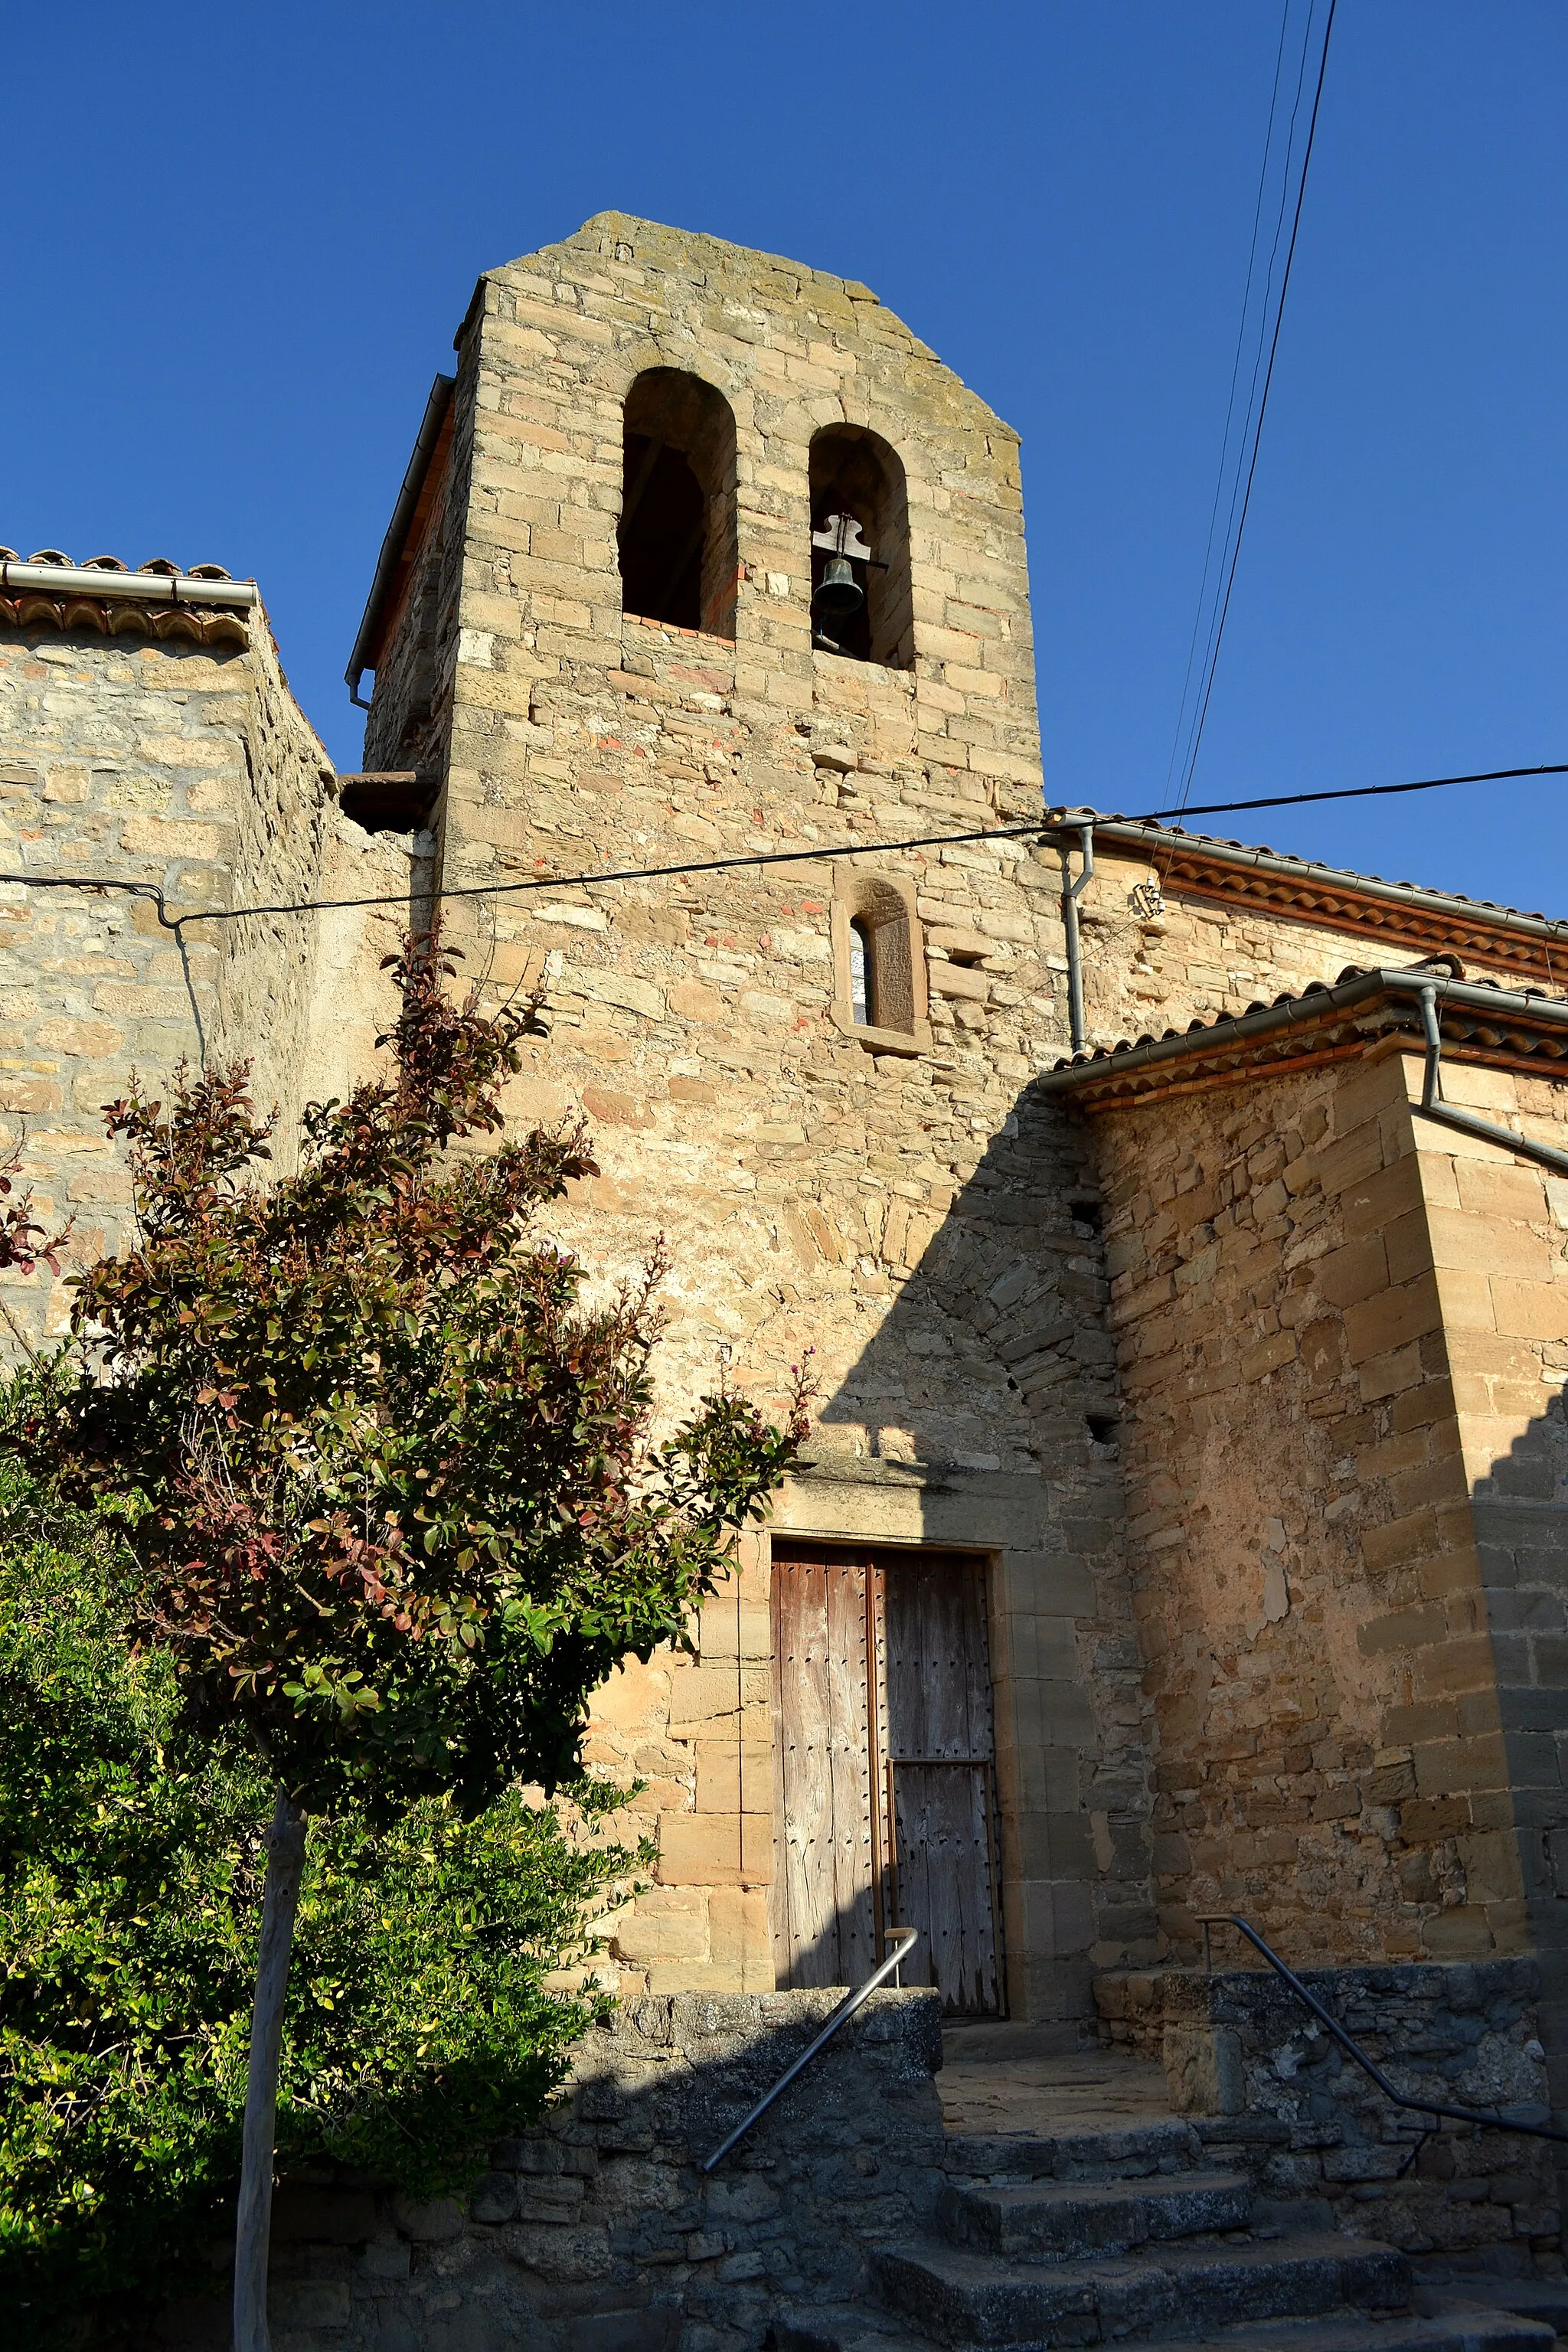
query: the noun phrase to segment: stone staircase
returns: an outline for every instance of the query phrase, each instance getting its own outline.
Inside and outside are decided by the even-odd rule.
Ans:
[[[1247,2172],[1212,2168],[1199,2135],[1184,2118],[1171,2116],[1001,2134],[948,2131],[945,2178],[928,2235],[880,2246],[871,2256],[877,2294],[857,2309],[796,2308],[773,2325],[773,2352],[971,2352],[1005,2346],[1019,2352],[1121,2343],[1156,2352],[1547,2352],[1559,2339],[1551,2325],[1467,2299],[1467,2288],[1424,2288],[1397,2249],[1337,2230],[1322,2203],[1261,2200]]]

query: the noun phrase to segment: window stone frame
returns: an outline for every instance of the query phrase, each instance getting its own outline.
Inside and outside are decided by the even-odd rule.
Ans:
[[[917,1056],[931,1050],[926,961],[915,884],[895,874],[841,868],[837,870],[830,912],[834,986],[831,1016],[837,1027],[868,1049]],[[885,1007],[891,939],[879,950],[879,934],[900,929],[908,948],[907,975],[900,954],[893,967],[899,980],[907,980],[910,1022],[908,1027],[858,1023],[854,1017],[850,973],[851,923],[857,917],[866,923],[871,938],[872,969],[868,974],[870,1003],[879,1011]]]

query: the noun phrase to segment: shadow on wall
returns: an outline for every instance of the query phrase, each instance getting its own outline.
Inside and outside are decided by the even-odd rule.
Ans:
[[[1502,1810],[1494,1814],[1484,1769],[1471,1775],[1472,1795],[1435,1793],[1428,1810],[1449,1840],[1467,1899],[1502,1905],[1518,1898],[1510,1845],[1516,1845],[1527,1932],[1541,1966],[1542,2029],[1554,2107],[1568,2111],[1568,1394],[1561,1391],[1473,1487],[1472,1505],[1500,1719],[1500,1771],[1489,1777],[1503,1783]],[[1468,1722],[1464,1698],[1432,1711],[1454,1716],[1431,1727],[1461,1743],[1469,1730],[1480,1733],[1469,1745],[1483,1752],[1489,1727]],[[1446,1742],[1434,1741],[1429,1759],[1437,1766]],[[1415,1761],[1418,1787],[1425,1759],[1418,1748]]]
[[[834,1994],[647,1997],[622,2004],[577,2047],[568,2095],[540,2126],[493,2146],[489,2168],[467,2200],[416,2205],[352,2179],[284,2184],[278,2197],[270,2295],[272,2326],[296,2352],[326,2352],[348,2343],[427,2352],[664,2352],[698,2340],[757,2351],[780,2309],[795,2301],[849,2302],[868,2293],[870,2244],[930,2222],[941,2184],[945,2139],[933,2075],[942,2058],[937,2005],[930,1994],[879,1992],[712,2176],[699,2167],[819,2030]],[[169,2310],[142,2335],[134,2352],[225,2352],[228,2335],[222,2305],[204,2301]]]
[[[1083,1129],[1056,1103],[1026,1092],[941,1220],[911,1207],[892,1184],[862,1186],[784,1214],[795,1249],[818,1279],[836,1267],[880,1319],[821,1411],[817,1445],[788,1503],[788,1528],[985,1555],[1005,2004],[1015,2016],[1090,2020],[1095,1969],[1149,1964],[1157,1957],[1146,1832],[1148,1795],[1140,1663],[1124,1561],[1114,1342],[1108,1329],[1099,1194]]]

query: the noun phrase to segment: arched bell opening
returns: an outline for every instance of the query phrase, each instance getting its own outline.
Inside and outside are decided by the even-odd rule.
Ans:
[[[914,650],[907,484],[903,465],[890,445],[868,429],[836,424],[815,434],[810,446],[811,556],[813,642],[818,649],[893,667],[912,667]]]
[[[624,405],[623,498],[617,541],[625,613],[732,639],[738,569],[735,425],[730,404],[713,386],[683,371],[662,368],[645,371],[633,383]]]

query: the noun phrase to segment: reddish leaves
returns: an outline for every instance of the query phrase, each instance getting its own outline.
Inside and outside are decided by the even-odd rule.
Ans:
[[[598,1306],[583,1304],[581,1267],[531,1227],[574,1177],[597,1172],[581,1128],[503,1141],[497,1091],[540,1026],[534,1006],[489,1015],[445,993],[453,963],[434,940],[409,944],[395,964],[402,993],[388,1078],[304,1113],[297,1173],[263,1185],[276,1119],[257,1118],[244,1066],[176,1076],[167,1102],[134,1096],[108,1110],[110,1132],[127,1140],[140,1226],[139,1245],[80,1276],[73,1320],[80,1370],[29,1444],[36,1461],[118,1519],[138,1566],[142,1630],[175,1653],[192,1716],[209,1728],[242,1723],[289,1786],[321,1806],[348,1777],[384,1808],[444,1785],[478,1805],[519,1772],[551,1782],[573,1769],[586,1693],[621,1656],[680,1634],[690,1601],[712,1581],[730,1535],[783,1474],[805,1430],[799,1392],[780,1431],[732,1397],[716,1397],[668,1444],[649,1447],[655,1267]]]

